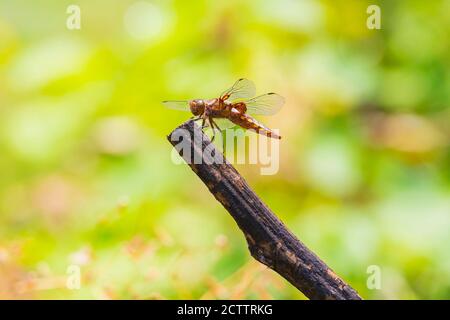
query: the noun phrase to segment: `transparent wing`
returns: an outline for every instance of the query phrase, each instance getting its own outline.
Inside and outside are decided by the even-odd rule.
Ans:
[[[245,101],[247,108],[247,112],[257,115],[272,115],[278,112],[285,103],[285,99],[281,96],[275,93],[266,93],[268,94],[261,95],[252,99]]]
[[[238,126],[229,120],[224,118],[213,118],[214,122],[218,125],[221,130],[224,130],[230,128],[232,128]]]
[[[219,130],[223,130],[236,127],[238,126],[226,118],[213,118],[214,123],[221,129]],[[211,125],[210,125],[209,121],[206,121],[204,130],[211,131],[212,131]]]
[[[254,96],[256,92],[255,86],[253,82],[247,79],[243,78],[241,78],[235,82],[233,86],[224,92],[222,93],[221,97],[223,100],[227,100],[232,101],[238,99],[245,99],[250,98]]]
[[[184,100],[172,100],[170,101],[163,101],[162,104],[166,107],[170,109],[177,110],[186,111],[190,111],[189,102],[190,101]]]

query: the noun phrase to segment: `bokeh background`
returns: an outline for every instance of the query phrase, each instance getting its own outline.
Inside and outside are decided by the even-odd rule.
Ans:
[[[241,76],[254,80],[258,93],[274,91],[286,96],[286,106],[275,116],[260,119],[282,132],[280,170],[275,176],[261,176],[257,165],[238,166],[247,181],[292,231],[367,299],[450,299],[450,155],[449,151],[450,89],[450,1],[343,1],[278,0],[274,1],[114,1],[98,0],[60,1],[0,0],[0,297],[40,299],[181,299],[185,298],[296,299],[306,298],[278,275],[250,259],[243,236],[227,212],[216,201],[187,166],[172,164],[166,135],[190,114],[163,108],[160,100],[216,96]],[[372,3],[381,6],[381,30],[368,30],[366,8]],[[68,30],[66,8],[73,3],[81,7],[81,30]],[[366,286],[368,267],[374,265],[381,269],[381,288],[373,291]],[[81,267],[81,288],[73,291],[65,285],[74,265]]]

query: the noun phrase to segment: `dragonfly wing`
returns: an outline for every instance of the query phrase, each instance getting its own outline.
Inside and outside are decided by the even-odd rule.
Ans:
[[[231,128],[238,126],[229,120],[224,118],[213,118],[214,121],[218,126],[221,130],[223,130]]]
[[[272,115],[278,112],[285,103],[285,99],[281,96],[275,93],[266,93],[268,94],[261,95],[252,99],[245,101],[246,106],[249,113],[257,115]]]
[[[186,111],[190,111],[189,102],[190,101],[184,100],[173,100],[169,101],[163,101],[162,104],[167,108],[175,110]]]
[[[253,82],[247,79],[243,78],[241,78],[235,82],[231,88],[222,93],[221,97],[223,100],[227,100],[231,101],[239,99],[246,99],[250,98],[254,96],[256,92],[255,86]]]

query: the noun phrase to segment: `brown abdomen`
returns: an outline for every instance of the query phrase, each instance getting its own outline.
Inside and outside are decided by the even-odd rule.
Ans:
[[[270,129],[266,127],[257,121],[257,120],[250,116],[244,113],[240,113],[235,110],[232,110],[229,120],[241,127],[246,129],[250,129],[253,130],[262,135],[277,139],[281,139],[281,136],[278,135]]]

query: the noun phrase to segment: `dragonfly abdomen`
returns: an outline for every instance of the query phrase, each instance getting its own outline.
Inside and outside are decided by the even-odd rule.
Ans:
[[[259,134],[260,134],[273,138],[277,139],[281,139],[281,136],[280,136],[270,129],[266,127],[248,114],[235,112],[231,112],[230,118],[229,118],[232,122],[241,127],[246,129],[250,129],[255,131]]]

